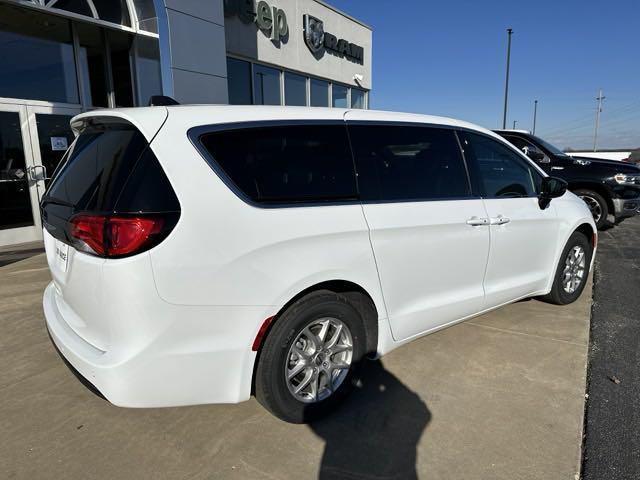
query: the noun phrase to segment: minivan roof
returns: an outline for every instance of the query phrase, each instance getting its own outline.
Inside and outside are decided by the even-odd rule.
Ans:
[[[144,131],[143,127],[152,118],[156,127],[158,121],[167,114],[171,122],[183,123],[186,129],[196,126],[217,124],[261,121],[314,120],[335,120],[422,123],[472,129],[499,138],[496,134],[487,129],[471,123],[446,117],[407,113],[373,110],[312,107],[245,105],[176,105],[174,106],[164,106],[125,108],[102,110],[96,110],[80,114],[72,119],[72,123],[91,117],[100,116],[114,116],[129,120]]]

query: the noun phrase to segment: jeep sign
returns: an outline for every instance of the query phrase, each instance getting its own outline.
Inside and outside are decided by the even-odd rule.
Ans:
[[[277,7],[271,7],[266,1],[262,0],[255,4],[253,0],[225,0],[224,3],[225,16],[237,16],[242,22],[247,23],[255,22],[259,29],[267,33],[270,39],[278,42],[284,39],[288,33],[288,25],[286,15],[284,11]]]

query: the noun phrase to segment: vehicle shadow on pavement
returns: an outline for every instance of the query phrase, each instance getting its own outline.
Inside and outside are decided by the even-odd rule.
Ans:
[[[380,360],[367,362],[359,382],[352,393],[335,413],[310,425],[313,431],[326,441],[318,478],[322,480],[333,479],[361,479],[374,478],[397,479],[416,479],[416,448],[424,430],[431,419],[431,415],[426,405],[420,397],[404,385],[392,374],[386,370]]]

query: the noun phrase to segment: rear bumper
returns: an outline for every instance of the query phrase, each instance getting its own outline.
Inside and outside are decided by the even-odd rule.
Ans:
[[[259,327],[259,322],[251,320],[262,318],[264,307],[190,307],[165,304],[165,319],[157,319],[163,327],[159,332],[149,335],[145,342],[134,349],[113,349],[103,351],[89,344],[73,331],[64,318],[58,305],[60,300],[53,282],[45,289],[43,303],[47,328],[54,345],[73,368],[113,404],[124,407],[160,407],[212,403],[236,403],[250,398],[253,367],[256,355],[251,349],[252,337]]]

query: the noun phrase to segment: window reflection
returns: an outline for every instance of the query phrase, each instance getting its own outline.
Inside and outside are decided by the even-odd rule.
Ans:
[[[157,39],[139,36],[136,40],[137,54],[137,77],[139,104],[142,106],[147,105],[151,96],[162,94],[161,75],[158,40]]]
[[[285,105],[300,106],[306,106],[306,77],[288,72],[285,72]]]
[[[251,86],[251,66],[249,62],[228,57],[227,62],[228,88],[229,98],[229,103],[233,104],[248,105],[252,103]]]
[[[33,219],[30,198],[29,189],[19,114],[14,112],[0,112],[0,230],[33,225]]]
[[[329,107],[328,90],[328,82],[320,80],[314,79],[310,79],[310,105],[317,107]]]
[[[342,108],[348,108],[347,99],[347,88],[341,85],[333,84],[332,89],[332,103],[333,107]]]
[[[254,104],[271,105],[281,105],[280,87],[280,71],[276,69],[259,65],[254,65]]]
[[[108,107],[107,92],[107,80],[102,31],[98,28],[90,25],[78,24],[77,29],[80,45],[79,58],[80,56],[80,73],[82,77],[84,89],[84,103],[89,106]]]
[[[363,90],[352,88],[351,91],[351,108],[358,109],[365,109],[365,93]]]
[[[116,107],[129,107],[133,106],[133,88],[131,68],[131,52],[132,36],[125,32],[109,31],[107,36],[111,58],[111,68],[114,81],[113,83],[114,89],[115,103]]]
[[[10,6],[0,5],[0,90],[0,97],[42,100],[69,103],[79,103],[70,24],[67,20]]]

